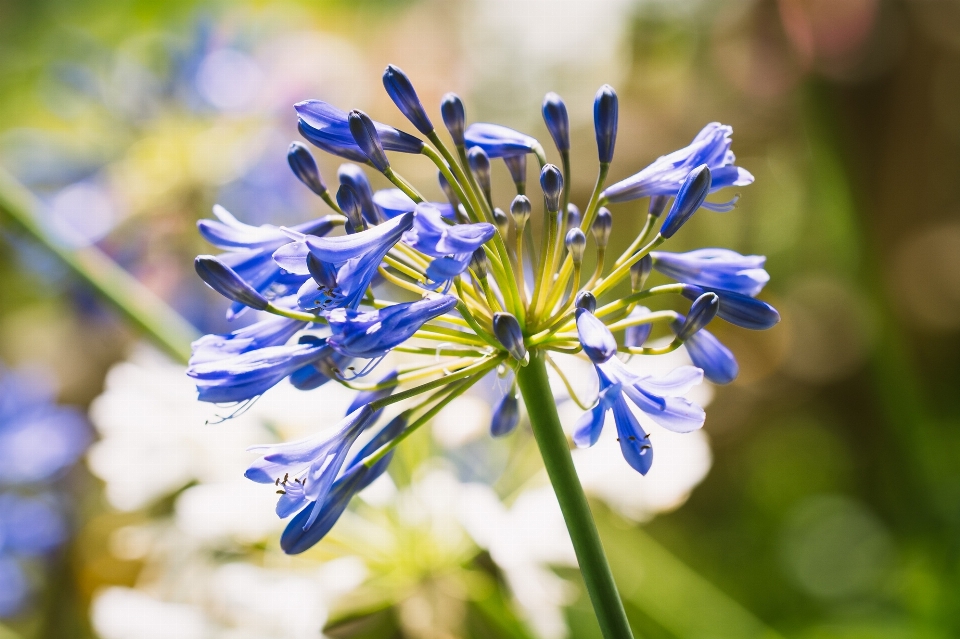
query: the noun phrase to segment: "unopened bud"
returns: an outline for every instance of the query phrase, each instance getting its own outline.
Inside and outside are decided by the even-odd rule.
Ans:
[[[550,164],[546,164],[541,172],[540,179],[541,186],[544,196],[547,210],[551,212],[555,212],[559,211],[561,194],[563,189],[563,179],[561,171],[554,165]]]
[[[589,291],[582,291],[575,297],[575,307],[585,309],[591,313],[595,312],[597,305],[597,300],[593,293]]]
[[[499,208],[494,208],[493,213],[494,222],[497,228],[500,233],[501,237],[506,237],[509,230],[510,224],[509,218],[503,210]]]
[[[527,354],[522,332],[518,320],[511,313],[500,312],[493,315],[493,328],[494,334],[498,340],[514,359],[522,362],[525,358]]]
[[[315,160],[309,150],[303,145],[297,142],[293,142],[288,149],[288,162],[293,172],[299,180],[316,194],[321,196],[327,192],[327,188],[322,179]]]
[[[526,154],[506,155],[503,159],[510,173],[518,192],[525,191],[527,158]]]
[[[653,268],[653,261],[649,254],[645,256],[633,264],[630,269],[631,288],[633,292],[638,292],[643,288]]]
[[[358,232],[364,230],[362,214],[358,196],[352,187],[347,184],[341,184],[336,195],[337,202],[347,219],[353,232]]]
[[[680,328],[676,334],[679,340],[684,341],[707,325],[717,314],[720,308],[720,299],[715,293],[707,292],[699,296],[692,304],[689,312]]]
[[[648,213],[654,218],[659,218],[662,214],[669,200],[669,197],[665,195],[655,195],[650,197]]]
[[[581,218],[581,214],[579,209],[574,203],[568,203],[566,221],[566,228],[570,229],[580,226]]]
[[[542,112],[545,123],[558,149],[562,153],[570,150],[569,125],[569,120],[566,107],[562,99],[558,94],[551,92],[545,96],[542,108]]]
[[[480,146],[474,146],[469,149],[468,154],[468,161],[471,169],[485,195],[489,196],[491,188],[490,161],[485,151]]]
[[[569,229],[565,237],[565,246],[569,252],[575,266],[579,266],[582,262],[583,257],[586,244],[586,237],[582,230],[577,227]]]
[[[350,131],[356,143],[364,154],[370,161],[372,165],[380,171],[385,172],[390,166],[380,138],[375,125],[371,118],[362,111],[354,110],[348,116]]]
[[[402,70],[392,64],[387,66],[383,76],[383,83],[386,90],[397,107],[412,124],[423,134],[430,134],[434,128],[410,80]]]
[[[608,85],[603,85],[599,90],[595,98],[594,113],[596,140],[597,139],[599,162],[604,163],[610,163],[613,156],[618,124],[618,100],[616,92]]]
[[[456,146],[463,146],[465,142],[464,140],[465,120],[465,109],[462,101],[455,93],[448,93],[443,96],[441,103],[441,113],[444,123]]]
[[[510,210],[517,228],[522,230],[530,217],[532,208],[530,200],[525,195],[517,195],[511,203]]]
[[[608,244],[612,228],[612,213],[605,207],[601,207],[598,212],[592,227],[592,231],[596,244],[599,249],[605,249]]]
[[[483,247],[475,249],[471,258],[471,267],[480,280],[486,279],[488,272],[488,259]]]

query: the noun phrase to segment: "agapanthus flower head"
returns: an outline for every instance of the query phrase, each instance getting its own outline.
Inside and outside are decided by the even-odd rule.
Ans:
[[[292,518],[280,541],[286,553],[301,553],[327,534],[355,494],[386,470],[397,444],[477,381],[495,372],[514,379],[492,412],[491,435],[502,436],[517,429],[532,386],[547,384],[546,363],[560,369],[551,352],[583,358],[595,368],[599,389],[596,398],[576,398],[590,410],[575,425],[575,444],[592,446],[612,413],[625,462],[642,474],[651,469],[656,427],[685,433],[703,426],[704,410],[683,396],[703,379],[728,384],[738,373],[734,355],[704,328],[715,316],[744,328],[770,328],[780,319],[774,308],[756,297],[768,280],[763,258],[710,247],[677,254],[660,249],[700,208],[731,211],[734,202],[711,204],[704,198],[718,188],[750,184],[753,176],[733,164],[729,127],[708,124],[687,148],[665,156],[626,180],[604,189],[616,142],[619,112],[616,91],[604,85],[593,103],[599,167],[597,184],[589,201],[572,201],[566,173],[572,167],[568,106],[554,93],[546,94],[541,114],[561,155],[560,167],[550,163],[537,139],[496,123],[467,124],[462,99],[449,92],[441,102],[441,114],[455,150],[444,145],[406,74],[389,65],[383,83],[398,109],[429,139],[429,143],[377,122],[359,110],[347,113],[314,99],[296,104],[300,130],[312,144],[358,163],[340,167],[336,205],[329,195],[322,196],[337,215],[293,228],[247,227],[228,217],[200,228],[229,254],[197,258],[203,277],[242,308],[245,303],[279,316],[227,334],[197,340],[189,371],[204,402],[246,402],[287,379],[296,389],[309,390],[326,383],[346,384],[358,393],[335,433],[262,448],[248,475],[281,491],[278,514]],[[620,256],[609,256],[616,203],[647,196],[651,199],[646,225]],[[389,163],[392,151],[417,154],[434,165],[447,203],[430,202]],[[325,188],[307,149],[294,144],[288,157],[297,176],[317,193]],[[660,355],[685,347],[693,363],[659,376],[643,371],[647,357]],[[356,453],[352,450],[362,430],[372,428],[385,406],[403,403],[402,412]],[[517,195],[501,202],[490,163],[503,157]],[[392,350],[422,358],[422,363],[371,375]],[[534,154],[540,167],[539,194],[526,194],[526,154]],[[379,170],[396,187],[373,192],[366,170]],[[648,286],[653,269],[677,283]],[[544,405],[526,413],[534,426]],[[342,223],[347,231],[327,234]]]

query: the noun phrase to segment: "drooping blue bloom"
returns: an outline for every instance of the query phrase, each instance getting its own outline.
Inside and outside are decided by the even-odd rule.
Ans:
[[[294,371],[290,376],[290,383],[299,390],[312,390],[321,386],[333,379],[344,378],[344,371],[350,371],[349,365],[353,358],[342,355],[329,347],[326,353],[316,361]],[[299,344],[325,344],[325,338],[307,334],[300,337]]]
[[[320,513],[320,508],[345,462],[350,449],[362,431],[374,421],[374,411],[368,404],[348,414],[337,426],[335,432],[331,437],[324,433],[292,442],[251,447],[248,451],[262,454],[244,473],[247,478],[259,483],[272,483],[278,486],[281,493],[276,510],[279,517],[284,518],[301,510],[312,503],[311,512],[304,524],[304,529],[308,529]]]
[[[193,342],[189,365],[194,365],[231,357],[263,348],[285,344],[298,332],[307,326],[306,322],[275,316],[254,324],[244,327],[225,335],[206,335]]]
[[[388,220],[404,213],[410,213],[416,210],[418,204],[398,188],[389,188],[376,191],[373,195],[373,201]],[[444,219],[452,220],[455,216],[453,207],[449,204],[440,202],[428,202],[429,205],[439,210]]]
[[[521,362],[525,360],[527,353],[522,330],[516,317],[510,313],[504,312],[494,313],[492,325],[494,334],[500,343],[514,359]]]
[[[345,236],[324,238],[302,236],[299,241],[283,246],[274,253],[273,258],[284,270],[301,275],[312,275],[314,279],[307,279],[300,288],[298,302],[301,307],[308,310],[327,310],[341,307],[356,308],[374,277],[384,257],[400,238],[413,224],[413,214],[406,213],[365,231]],[[311,271],[307,258],[308,253],[326,273],[321,277],[316,267]]]
[[[495,408],[492,415],[490,431],[493,437],[502,437],[512,432],[518,424],[520,415],[519,410],[519,402],[515,392],[512,390],[504,395]]]
[[[551,212],[558,212],[560,208],[560,199],[563,189],[563,177],[559,168],[552,164],[546,164],[541,171],[540,178],[541,189],[542,189],[547,210]]]
[[[444,123],[456,146],[463,146],[465,143],[465,109],[462,100],[455,93],[446,93],[441,100],[441,113]]]
[[[602,321],[586,308],[581,307],[576,310],[576,323],[580,342],[584,352],[595,364],[607,361],[616,354],[617,350],[616,342],[612,334]]]
[[[352,161],[367,163],[367,157],[358,145],[350,131],[348,114],[325,102],[317,100],[308,100],[293,105],[299,117],[299,128],[304,137],[323,150]],[[423,147],[423,142],[417,138],[387,125],[377,122],[373,122],[384,150],[415,154],[419,154]]]
[[[236,273],[240,279],[268,300],[284,296],[298,289],[306,278],[307,273],[297,274],[284,270],[273,260],[272,255],[279,248],[291,242],[290,237],[279,228],[271,225],[253,226],[242,223],[222,207],[218,205],[212,209],[218,220],[200,220],[197,225],[201,235],[213,245],[228,252],[216,256],[218,260]],[[327,216],[292,227],[291,231],[305,235],[318,236],[327,235],[334,227],[334,216]],[[234,302],[227,311],[227,318],[231,319],[244,311],[248,306],[239,302]]]
[[[650,252],[654,268],[661,273],[679,282],[693,284],[727,290],[753,297],[757,295],[769,280],[769,274],[763,269],[766,257],[754,255],[745,256],[731,250],[718,248],[706,248],[683,253],[659,252]]]
[[[619,396],[621,392],[621,386],[617,383],[612,383],[601,389],[598,396],[597,404],[579,418],[574,427],[573,440],[578,447],[583,448],[593,446],[599,439],[605,420],[606,411],[612,408],[614,402]]]
[[[731,382],[737,377],[739,370],[738,364],[732,352],[725,346],[711,333],[705,329],[703,329],[688,337],[684,342],[684,346],[694,365],[704,371],[704,376],[710,381],[717,384],[726,384]],[[680,330],[685,317],[681,316],[671,325],[675,332]]]
[[[618,126],[618,97],[613,88],[608,85],[603,85],[596,94],[594,106],[594,115],[595,131],[598,148],[599,161],[606,164],[611,162],[613,157]]]
[[[766,302],[736,292],[710,287],[702,287],[694,285],[684,285],[682,295],[688,299],[694,300],[706,291],[712,292],[719,296],[720,300],[719,317],[739,327],[754,330],[765,330],[771,328],[780,321],[780,316],[776,309]]]
[[[384,219],[375,202],[371,185],[363,169],[359,165],[346,163],[340,166],[338,170],[338,178],[341,184],[350,185],[358,199],[363,217],[369,225],[379,224]]]
[[[569,126],[569,120],[565,104],[560,96],[554,92],[550,92],[545,95],[542,107],[542,113],[544,121],[554,141],[557,148],[560,152],[564,152],[569,151],[570,147]]]
[[[675,196],[681,185],[693,168],[705,163],[710,168],[712,175],[711,192],[730,186],[744,186],[752,183],[755,179],[747,170],[734,166],[735,156],[730,150],[732,127],[715,122],[706,125],[688,146],[661,157],[639,172],[607,188],[602,196],[612,203],[624,202],[648,196]]]
[[[499,125],[487,123],[474,123],[469,126],[465,133],[465,142],[468,147],[476,146],[482,148],[490,159],[533,152],[539,145],[536,139],[512,129]]]
[[[693,169],[682,184],[671,207],[664,220],[660,230],[660,235],[665,238],[670,238],[687,222],[703,203],[711,185],[711,173],[709,167],[704,164]]]
[[[685,319],[677,333],[677,338],[682,342],[700,330],[705,326],[716,316],[719,309],[720,303],[719,297],[715,293],[709,292],[705,292],[694,300]]]
[[[362,313],[352,309],[344,308],[336,309],[326,314],[333,334],[328,341],[329,345],[342,354],[359,359],[377,359],[408,339],[427,322],[455,308],[458,299],[448,294],[426,298],[415,302],[397,304],[381,309]]]
[[[612,406],[618,441],[620,445],[622,455],[629,465],[642,475],[646,474],[652,466],[653,460],[653,449],[648,435],[640,424],[636,416],[630,408],[621,392],[613,398]]]
[[[464,271],[467,267],[474,252],[493,237],[497,229],[490,223],[474,223],[451,225],[444,221],[441,210],[429,203],[422,203],[416,206],[415,218],[411,229],[403,235],[404,243],[426,255],[436,258],[427,268],[426,275],[434,283],[438,284],[449,281]]]
[[[288,149],[288,162],[293,172],[300,181],[314,192],[316,195],[321,196],[328,190],[320,174],[315,160],[309,150],[303,145],[297,142],[293,142]]]
[[[239,402],[255,398],[301,368],[319,362],[330,355],[330,346],[323,340],[312,342],[266,347],[225,358],[192,364],[187,368],[187,374],[195,380],[200,401],[216,403]]]
[[[383,83],[386,90],[397,107],[410,122],[423,134],[427,135],[433,132],[434,128],[408,76],[398,67],[392,64],[387,66],[383,76]]]

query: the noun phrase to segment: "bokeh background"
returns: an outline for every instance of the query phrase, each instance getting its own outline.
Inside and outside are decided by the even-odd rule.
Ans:
[[[757,176],[733,213],[698,215],[677,239],[688,248],[710,244],[768,256],[766,298],[780,309],[784,321],[768,333],[716,330],[742,362],[738,381],[713,390],[704,435],[681,444],[652,481],[590,479],[589,460],[581,465],[631,619],[642,637],[936,638],[960,636],[960,71],[960,4],[949,0],[521,0],[200,1],[6,0],[0,4],[0,165],[38,197],[47,227],[68,247],[98,246],[203,332],[224,330],[223,305],[192,273],[191,257],[208,251],[194,226],[218,202],[248,223],[292,224],[323,213],[323,206],[289,174],[284,151],[296,134],[293,102],[317,97],[408,129],[380,86],[381,69],[392,61],[410,74],[431,114],[449,89],[465,98],[469,119],[502,123],[549,141],[538,110],[544,93],[557,90],[567,102],[573,129],[573,201],[584,203],[596,177],[591,100],[599,84],[610,83],[620,95],[620,130],[611,178],[620,179],[690,140],[706,122],[733,124],[737,162]],[[315,553],[295,561],[278,554],[269,502],[236,480],[246,446],[273,432],[295,433],[315,428],[316,406],[346,405],[333,389],[309,400],[282,391],[233,423],[203,425],[212,413],[194,402],[181,368],[163,357],[38,244],[5,223],[0,228],[0,359],[6,368],[43,375],[62,402],[88,411],[90,451],[38,478],[15,482],[0,472],[3,494],[42,497],[58,511],[63,538],[18,561],[19,581],[0,565],[0,638],[120,639],[290,637],[378,637],[597,637],[588,603],[543,491],[528,432],[507,443],[488,443],[462,416],[489,410],[482,393],[406,447],[387,488],[367,496]],[[404,175],[439,199],[431,164],[406,157],[395,160]],[[643,218],[638,204],[616,208],[614,241],[626,246]],[[0,509],[0,559],[11,558],[11,519]],[[470,503],[480,522],[451,514],[459,503]],[[498,164],[499,200],[508,202],[506,171]],[[325,156],[320,171],[332,181],[338,162]]]

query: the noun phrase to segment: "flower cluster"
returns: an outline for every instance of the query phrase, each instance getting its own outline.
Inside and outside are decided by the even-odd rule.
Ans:
[[[729,126],[710,123],[686,147],[663,157],[633,176],[604,189],[617,135],[618,98],[611,86],[600,88],[593,107],[600,168],[596,185],[583,211],[570,201],[570,128],[564,101],[552,92],[545,97],[542,115],[561,158],[560,166],[549,163],[542,145],[532,137],[496,124],[467,124],[463,102],[454,93],[444,96],[439,110],[454,147],[444,144],[406,74],[391,64],[382,78],[389,96],[426,140],[374,121],[363,111],[345,112],[315,99],[295,104],[301,135],[318,148],[356,163],[341,165],[336,193],[331,195],[307,147],[293,142],[287,157],[296,176],[334,210],[334,214],[295,228],[249,227],[218,208],[219,222],[200,222],[202,233],[227,254],[197,257],[196,270],[207,284],[233,302],[228,315],[250,307],[276,316],[227,334],[197,340],[188,373],[195,380],[202,401],[246,405],[285,378],[304,391],[332,381],[360,392],[333,434],[254,448],[261,456],[245,473],[250,480],[272,485],[278,494],[277,515],[292,518],[280,542],[286,552],[303,552],[326,534],[355,494],[385,471],[395,446],[483,376],[494,370],[505,376],[537,357],[559,370],[550,353],[583,355],[596,367],[600,393],[577,424],[574,441],[579,447],[595,444],[611,410],[626,463],[643,474],[652,466],[653,446],[641,419],[678,433],[702,427],[704,410],[682,396],[704,378],[721,385],[737,377],[735,356],[705,328],[715,317],[747,329],[768,329],[780,320],[775,309],[756,297],[768,279],[763,258],[715,248],[674,254],[657,250],[701,208],[722,212],[734,209],[735,202],[709,203],[706,196],[720,188],[750,184],[754,177],[734,163]],[[606,259],[614,217],[606,205],[647,197],[651,201],[643,230],[616,260]],[[447,203],[430,202],[392,167],[387,151],[422,155],[435,164]],[[636,374],[623,365],[619,355],[659,355],[685,346],[693,363],[662,377]],[[514,381],[494,412],[491,435],[508,435],[519,424],[519,400]],[[491,158],[504,160],[518,193],[504,212],[491,197]],[[425,355],[423,363],[387,372],[376,382],[362,382],[390,351]],[[540,237],[533,234],[534,201],[526,195],[527,158],[537,159],[543,207]],[[360,446],[360,434],[373,428],[384,406],[420,397]],[[666,295],[692,301],[685,313],[641,307]],[[361,164],[382,173],[396,188],[373,192]],[[677,283],[646,287],[653,269]],[[655,328],[672,336],[665,345],[648,344]],[[594,260],[585,260],[590,235]],[[340,225],[345,233],[328,234]]]
[[[62,502],[52,489],[51,482],[72,466],[86,448],[90,438],[88,427],[80,411],[54,404],[50,388],[37,375],[10,372],[0,367],[0,618],[12,615],[22,610],[30,595],[31,585],[28,575],[32,565],[61,546],[68,536],[68,525]]]

